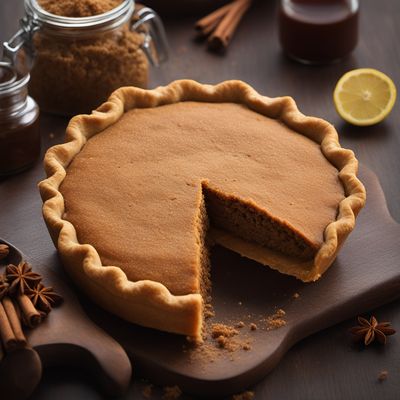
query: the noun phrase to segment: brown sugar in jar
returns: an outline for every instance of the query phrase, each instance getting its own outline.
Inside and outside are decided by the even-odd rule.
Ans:
[[[118,6],[122,3],[122,0],[37,0],[38,4],[45,10],[50,13],[55,15],[75,18],[88,17],[101,14],[110,11]]]
[[[146,89],[148,83],[149,61],[154,64],[164,58],[166,53],[165,36],[161,22],[153,11],[144,7],[134,14],[135,4],[133,0],[25,0],[26,14],[39,23],[31,40],[34,48],[34,60],[29,87],[30,93],[35,99],[43,111],[65,115],[71,115],[90,112],[104,102],[115,89],[122,86],[134,86]]]

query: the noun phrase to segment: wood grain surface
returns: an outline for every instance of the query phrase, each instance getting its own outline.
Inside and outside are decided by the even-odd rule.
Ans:
[[[243,79],[260,91],[268,96],[293,95],[303,113],[322,117],[334,123],[340,133],[342,144],[355,150],[358,158],[378,175],[386,197],[389,210],[395,220],[400,221],[400,124],[399,101],[389,118],[382,124],[368,128],[356,128],[343,123],[335,113],[331,97],[333,88],[338,78],[347,70],[359,67],[371,67],[379,69],[391,76],[398,87],[400,86],[400,49],[398,45],[400,34],[400,3],[396,0],[363,0],[361,7],[361,40],[353,55],[340,63],[322,67],[307,67],[294,63],[282,55],[277,38],[276,1],[258,2],[245,19],[226,54],[219,56],[206,52],[204,45],[193,40],[192,27],[195,18],[167,20],[166,24],[171,46],[171,58],[168,64],[158,70],[152,70],[152,87],[180,78],[192,78],[205,83],[214,83],[227,79]],[[347,331],[356,322],[352,319],[305,339],[290,350],[277,368],[253,388],[257,399],[398,399],[400,391],[400,335],[391,337],[386,348],[375,346],[362,350],[352,347]],[[40,215],[40,199],[35,185],[43,176],[41,165],[37,164],[33,169],[0,183],[0,236],[12,242],[41,265],[54,264],[55,253],[43,255],[43,249],[51,246]],[[36,400],[59,399],[103,399],[94,380],[90,382],[78,371],[53,368],[44,372],[44,379],[32,398]],[[22,0],[1,0],[0,5],[0,41],[7,39],[17,29],[17,22],[23,11]],[[67,121],[65,119],[42,115],[43,148],[61,142]],[[398,301],[373,311],[379,320],[391,320],[394,326],[400,331],[400,302]],[[132,384],[128,394],[121,399],[142,398],[141,391],[143,383],[136,379]],[[381,384],[376,377],[382,369],[389,372],[388,379]],[[157,390],[153,398],[161,398],[162,390]]]

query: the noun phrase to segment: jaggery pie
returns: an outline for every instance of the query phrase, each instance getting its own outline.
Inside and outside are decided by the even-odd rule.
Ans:
[[[129,321],[166,331],[200,337],[204,299],[208,288],[209,243],[218,243],[240,254],[305,281],[315,281],[331,265],[341,245],[355,225],[356,215],[365,203],[365,189],[356,176],[358,164],[353,152],[341,147],[334,127],[324,120],[303,116],[290,97],[270,98],[262,96],[242,81],[230,81],[214,86],[183,80],[152,91],[130,87],[120,88],[92,114],[75,116],[69,123],[65,143],[49,149],[44,159],[48,178],[40,183],[44,218],[67,271],[78,285],[99,305]]]

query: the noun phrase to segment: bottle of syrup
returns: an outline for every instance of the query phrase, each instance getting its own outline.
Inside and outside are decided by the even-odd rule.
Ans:
[[[29,80],[29,74],[23,76],[19,73],[8,64],[0,61],[0,178],[20,172],[31,166],[38,158],[40,153],[39,109],[35,101],[29,96],[27,87]]]
[[[343,58],[352,52],[358,42],[358,30],[359,0],[281,0],[279,12],[279,35],[282,48],[288,56],[298,61],[309,64],[322,64],[334,62]]]

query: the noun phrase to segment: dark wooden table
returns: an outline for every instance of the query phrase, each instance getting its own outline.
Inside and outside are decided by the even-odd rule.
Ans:
[[[354,150],[360,160],[378,175],[386,196],[389,209],[395,219],[400,222],[400,122],[399,101],[387,121],[373,127],[359,128],[348,126],[336,115],[332,101],[332,91],[337,80],[345,71],[360,67],[374,67],[391,76],[396,85],[400,88],[400,48],[397,41],[400,36],[400,4],[398,0],[362,0],[361,41],[352,56],[340,63],[322,67],[302,66],[282,56],[277,39],[276,2],[271,0],[257,3],[243,22],[227,54],[220,56],[206,52],[203,45],[193,41],[192,25],[195,18],[165,20],[171,47],[171,58],[168,64],[152,72],[151,87],[180,78],[190,78],[206,83],[214,83],[227,79],[241,79],[251,84],[259,91],[269,96],[290,95],[296,99],[301,110],[306,114],[320,116],[334,123],[340,133],[342,144]],[[293,347],[276,369],[254,388],[257,399],[400,399],[400,334],[393,336],[385,347],[374,346],[361,350],[352,346],[347,330],[356,322],[351,320],[314,335]],[[50,249],[50,241],[41,218],[41,202],[35,185],[44,175],[39,162],[34,168],[24,173],[0,182],[0,236],[12,242],[40,263],[46,262],[40,249]],[[96,382],[82,377],[79,372],[65,369],[55,369],[45,372],[43,381],[33,396],[34,400],[73,399],[93,400],[104,398],[96,389]],[[23,13],[22,0],[0,0],[0,41],[6,40],[17,29],[18,19]],[[43,115],[42,120],[43,149],[62,141],[67,119]],[[373,311],[379,320],[390,320],[400,332],[400,300]],[[142,383],[136,378],[124,399],[141,398]],[[377,376],[381,370],[386,370],[390,373],[386,382],[378,383]]]

